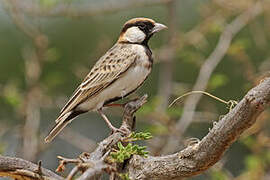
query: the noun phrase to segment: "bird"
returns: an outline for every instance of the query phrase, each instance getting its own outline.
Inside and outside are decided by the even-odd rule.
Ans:
[[[113,126],[103,111],[105,106],[112,104],[112,103],[129,95],[139,88],[145,81],[152,70],[153,60],[152,52],[149,47],[148,44],[149,39],[156,33],[168,27],[163,24],[158,23],[149,18],[141,17],[139,18],[134,18],[127,21],[123,26],[117,41],[95,64],[82,82],[74,92],[71,97],[61,110],[58,117],[55,121],[56,123],[45,139],[46,143],[51,142],[60,132],[68,124],[79,115],[91,111],[95,111],[99,113],[113,132],[121,130]]]

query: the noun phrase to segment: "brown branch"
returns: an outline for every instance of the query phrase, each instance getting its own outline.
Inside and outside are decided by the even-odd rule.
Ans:
[[[188,147],[177,153],[170,155],[158,157],[150,157],[146,159],[139,156],[134,156],[129,162],[127,169],[131,178],[136,179],[170,179],[178,177],[189,177],[200,173],[215,164],[234,141],[241,135],[243,131],[247,129],[255,123],[256,119],[266,108],[270,106],[270,78],[266,78],[262,83],[250,90],[247,94],[237,105],[234,109],[233,109],[218,122],[214,124],[213,128],[210,131],[199,143]]]
[[[5,157],[0,155],[0,177],[10,177],[12,178],[21,180],[26,179],[40,179],[57,180],[61,180],[65,179],[61,177],[51,171],[44,168],[41,168],[41,164],[37,165],[28,161],[19,158],[9,157]]]
[[[204,91],[207,87],[208,82],[214,70],[221,61],[225,55],[230,45],[232,40],[236,34],[242,30],[250,21],[262,13],[263,9],[262,5],[264,1],[258,1],[255,5],[241,14],[230,23],[226,27],[221,35],[218,43],[215,49],[205,61],[200,70],[198,77],[194,86],[192,90],[199,90]],[[175,131],[176,131],[175,135],[170,136],[166,146],[161,153],[168,153],[173,152],[176,148],[180,146],[179,142],[181,142],[179,139],[192,122],[196,107],[202,95],[194,95],[188,97],[184,105],[183,114],[178,122],[175,127]]]

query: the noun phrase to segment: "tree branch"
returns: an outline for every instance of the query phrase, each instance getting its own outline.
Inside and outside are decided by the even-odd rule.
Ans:
[[[189,177],[200,173],[215,164],[234,141],[240,136],[243,131],[247,129],[255,123],[256,119],[262,111],[264,111],[270,104],[270,78],[266,78],[261,84],[250,90],[244,98],[239,102],[235,108],[234,108],[218,122],[214,124],[213,128],[210,131],[199,143],[188,147],[177,153],[170,155],[158,157],[150,157],[146,159],[139,156],[133,156],[128,165],[127,170],[131,179],[170,179],[178,177]]]
[[[23,179],[40,179],[57,180],[61,180],[65,179],[61,177],[51,171],[44,168],[41,168],[41,165],[37,165],[28,161],[18,158],[9,157],[5,157],[0,155],[0,177],[2,176],[9,177],[20,180]]]

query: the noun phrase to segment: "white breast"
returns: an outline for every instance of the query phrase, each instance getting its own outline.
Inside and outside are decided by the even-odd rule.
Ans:
[[[116,97],[122,97],[138,88],[143,82],[147,77],[151,71],[147,55],[145,53],[144,47],[143,47],[139,45],[134,45],[134,49],[135,47],[137,53],[138,51],[139,57],[134,64],[126,71],[128,72],[123,73],[122,76],[109,86],[97,95],[78,106],[80,107],[78,108],[85,110],[96,110],[102,107],[104,103],[105,102]]]

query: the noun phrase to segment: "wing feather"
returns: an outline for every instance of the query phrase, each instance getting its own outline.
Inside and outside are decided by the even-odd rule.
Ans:
[[[59,117],[63,116],[66,113],[70,111],[78,105],[85,101],[86,99],[90,98],[100,91],[104,89],[114,81],[119,78],[121,74],[125,72],[136,60],[136,55],[131,48],[126,45],[117,44],[108,51],[105,55],[100,58],[86,77],[73,94],[73,95],[67,103],[62,109]]]

